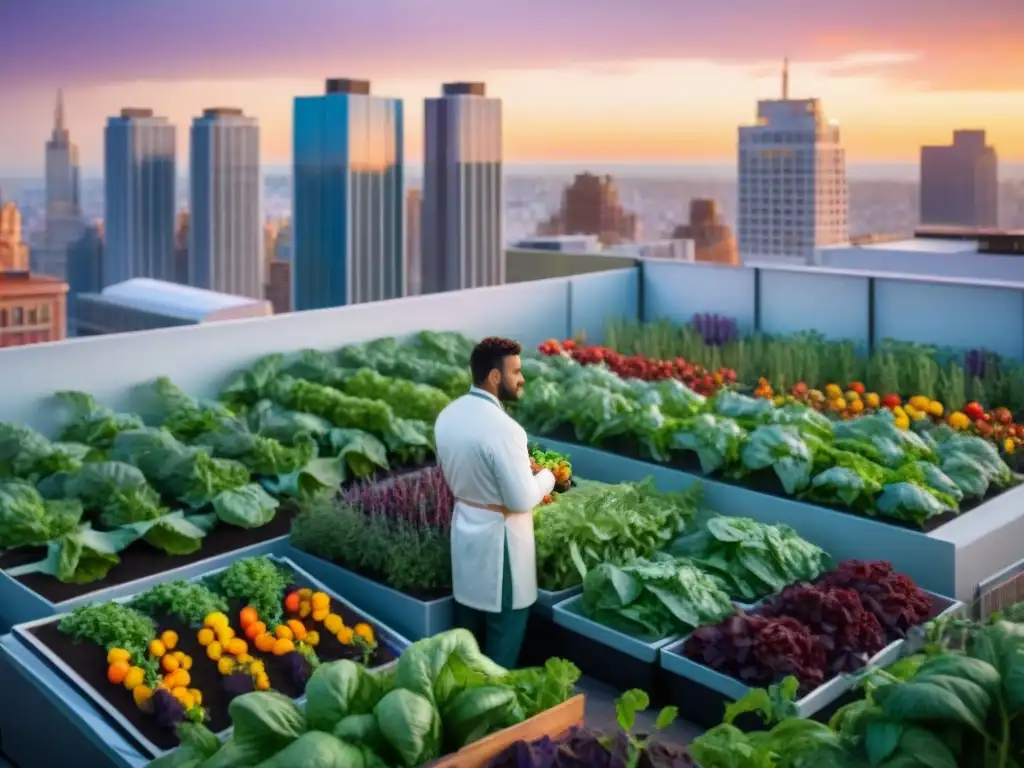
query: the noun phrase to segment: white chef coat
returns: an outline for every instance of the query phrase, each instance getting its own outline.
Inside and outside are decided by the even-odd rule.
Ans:
[[[501,611],[504,547],[507,536],[513,587],[512,609],[527,608],[537,600],[536,561],[532,511],[554,487],[555,479],[551,471],[543,470],[534,476],[531,471],[525,430],[506,413],[498,400],[487,392],[474,387],[469,393],[453,401],[439,414],[435,426],[436,451],[439,465],[456,499],[481,505],[502,506],[511,513],[507,517],[500,512],[456,502],[451,533],[451,544],[454,598],[460,604],[482,611],[497,613]]]

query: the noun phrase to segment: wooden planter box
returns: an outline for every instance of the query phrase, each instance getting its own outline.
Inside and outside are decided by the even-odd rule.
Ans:
[[[573,726],[582,726],[584,722],[585,706],[585,696],[580,694],[553,708],[539,714],[523,722],[495,733],[433,763],[430,768],[481,768],[512,744],[521,741],[531,742],[546,735],[555,738],[565,733]]]

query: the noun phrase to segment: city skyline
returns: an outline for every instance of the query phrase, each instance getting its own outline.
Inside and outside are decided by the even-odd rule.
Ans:
[[[0,14],[15,43],[0,51],[0,65],[6,64],[5,105],[21,117],[0,127],[0,175],[28,173],[39,167],[38,144],[50,124],[55,89],[64,87],[69,120],[81,148],[83,168],[93,171],[102,165],[102,120],[126,106],[147,106],[182,128],[208,106],[230,103],[261,121],[261,154],[269,165],[290,163],[292,97],[318,94],[323,78],[340,75],[371,78],[378,94],[417,102],[436,93],[439,81],[482,80],[505,105],[505,151],[507,162],[725,160],[735,156],[736,126],[748,121],[752,102],[777,97],[780,59],[791,56],[793,97],[819,97],[842,125],[851,162],[912,161],[923,144],[941,143],[954,128],[984,128],[1005,161],[1024,160],[1024,56],[1012,32],[1024,21],[1024,5],[995,0],[934,14],[919,0],[892,7],[870,2],[853,10],[801,7],[794,2],[711,9],[680,1],[649,0],[631,16],[618,3],[590,2],[567,0],[554,9],[530,1],[512,8],[470,12],[453,0],[439,10],[411,0],[395,0],[383,8],[361,1],[341,7],[313,1],[272,20],[265,0],[249,3],[243,15],[231,1],[210,8],[178,3],[173,13],[120,0],[103,0],[85,9],[61,0],[49,0]],[[405,153],[410,162],[422,160],[422,110],[409,108]],[[179,131],[179,156],[186,140]]]

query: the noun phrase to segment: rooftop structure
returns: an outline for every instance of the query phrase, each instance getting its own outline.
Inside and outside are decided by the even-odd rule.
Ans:
[[[42,342],[60,341],[66,337],[66,296],[69,287],[64,281],[51,277],[33,274],[27,271],[0,271],[0,348],[36,344]],[[8,371],[4,370],[0,379],[5,379]]]
[[[78,335],[83,336],[123,332],[264,316],[272,314],[270,301],[220,293],[148,278],[135,278],[103,289],[99,294],[81,294],[78,298],[75,322]]]
[[[815,264],[822,267],[845,269],[861,269],[935,276],[1024,281],[1024,233],[1018,232],[930,228],[918,231],[917,236],[903,239],[838,246],[820,249],[815,256]]]

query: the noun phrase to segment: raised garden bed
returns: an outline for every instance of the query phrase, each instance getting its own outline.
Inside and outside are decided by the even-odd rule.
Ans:
[[[661,648],[659,653],[662,672],[672,703],[679,707],[680,717],[707,728],[715,727],[721,720],[725,706],[744,697],[753,688],[741,680],[715,670],[686,656],[688,635]],[[803,690],[795,703],[800,717],[826,721],[844,702],[844,698],[855,686],[855,676],[848,674],[836,674],[811,690]],[[957,614],[964,610],[964,605],[958,601],[931,593],[926,593],[932,600],[929,619]],[[867,660],[867,665],[885,666],[899,659],[905,640],[901,638],[891,641]],[[748,714],[740,717],[736,723],[738,727],[748,730],[764,728],[764,722],[756,716]],[[759,607],[754,605],[750,612],[756,615]]]
[[[136,705],[131,691],[108,680],[107,649],[90,642],[76,642],[59,628],[63,615],[43,619],[16,626],[13,634],[42,661],[94,704],[106,722],[128,738],[145,755],[156,757],[178,745],[178,739],[173,730],[162,726],[156,718]],[[216,732],[228,729],[227,705],[231,697],[224,685],[226,679],[201,643],[196,627],[185,624],[180,617],[170,617],[166,613],[154,617],[158,635],[169,629],[179,637],[176,648],[191,658],[190,687],[202,691],[202,708],[207,709],[208,725]],[[364,621],[373,628],[377,646],[370,656],[370,666],[391,664],[408,644],[407,640],[358,609],[290,561],[276,558],[272,561],[293,574],[289,590],[305,588],[326,594],[330,600],[331,612],[339,615],[348,628]],[[261,651],[250,640],[247,653],[263,664],[272,688],[293,698],[302,698],[305,688],[291,675],[291,664],[287,656]],[[344,644],[320,625],[315,654],[322,661],[363,657],[362,648]],[[226,614],[242,636],[237,620],[240,609],[246,605],[246,599],[229,598]],[[218,569],[195,579],[214,582],[226,569]],[[319,628],[310,616],[300,620],[308,631]],[[129,602],[131,598],[122,598],[114,602],[122,604]]]

